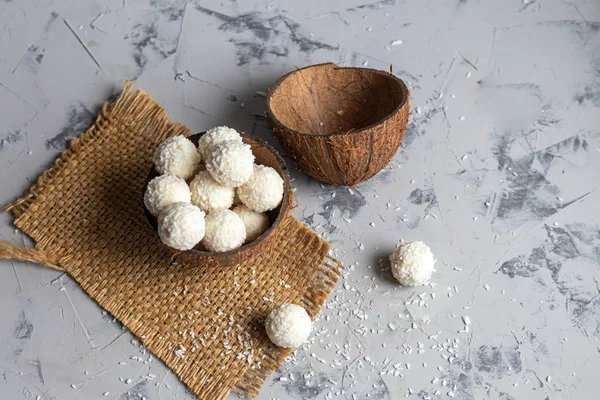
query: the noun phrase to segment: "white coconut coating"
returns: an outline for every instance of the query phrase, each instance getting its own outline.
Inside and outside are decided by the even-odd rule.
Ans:
[[[278,307],[271,310],[265,322],[266,332],[270,339],[275,345],[286,348],[294,348],[299,346],[307,340],[310,334],[312,323],[311,318],[303,307],[293,304],[283,304]]]
[[[238,248],[243,244],[246,238],[246,234],[244,222],[237,214],[230,210],[221,210],[209,214],[206,218],[206,232],[202,244],[210,251],[219,252],[224,252]]]
[[[208,171],[200,171],[190,183],[191,198],[191,202],[207,213],[209,213],[225,209],[229,209],[233,204],[235,189],[227,186],[222,185],[213,179],[211,175]]]
[[[267,166],[259,165],[254,165],[253,172],[249,180],[238,188],[237,193],[242,203],[257,212],[265,212],[274,209],[279,206],[282,200],[284,191],[284,181],[275,169]]]
[[[246,231],[246,241],[247,243],[255,240],[269,228],[270,222],[266,213],[259,213],[251,209],[244,205],[238,205],[233,210],[242,220],[244,223]]]
[[[149,212],[156,217],[163,209],[170,204],[177,202],[189,203],[191,200],[191,195],[190,190],[186,182],[182,179],[172,175],[162,175],[152,179],[148,184],[144,196],[144,203]]]
[[[390,258],[393,276],[404,286],[414,286],[423,285],[427,283],[435,270],[434,267],[436,260],[430,248],[424,243],[420,241],[416,241],[403,244],[393,252]]]
[[[169,205],[163,209],[158,218],[158,234],[161,239],[167,246],[180,250],[190,250],[203,239],[205,232],[205,213],[195,206],[189,203],[177,202]]]
[[[237,187],[248,181],[253,171],[253,165],[255,157],[252,153],[250,145],[244,143],[240,141],[224,141],[213,146],[213,148],[206,161],[206,168],[211,174],[215,180],[224,185],[232,187]]]
[[[208,130],[198,141],[198,151],[204,161],[208,159],[209,154],[212,152],[213,146],[224,141],[233,140],[241,142],[242,139],[239,133],[234,129],[224,126],[219,126]]]
[[[185,180],[192,178],[198,169],[201,159],[195,145],[188,139],[180,135],[178,136],[170,137],[163,141],[157,148],[155,152],[153,161],[157,171],[161,174],[167,174],[176,176]]]

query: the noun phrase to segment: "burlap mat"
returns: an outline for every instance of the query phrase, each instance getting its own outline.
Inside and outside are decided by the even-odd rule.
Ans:
[[[16,215],[15,225],[36,241],[36,249],[22,249],[5,242],[0,242],[0,258],[16,258],[41,263],[69,273],[91,297],[118,319],[177,374],[186,385],[202,399],[224,399],[233,389],[254,398],[269,373],[281,365],[290,351],[272,346],[261,323],[271,308],[282,303],[301,304],[313,316],[317,314],[340,274],[340,265],[328,255],[329,245],[290,215],[282,222],[268,250],[234,267],[210,267],[172,262],[171,255],[162,245],[143,214],[142,189],[156,146],[168,136],[191,133],[185,126],[172,123],[166,113],[149,95],[127,83],[119,99],[114,103],[105,105],[94,126],[71,143],[71,148],[63,153],[54,166],[43,174],[27,195],[5,208]]]

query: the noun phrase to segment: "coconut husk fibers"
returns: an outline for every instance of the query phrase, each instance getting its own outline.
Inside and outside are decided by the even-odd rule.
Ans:
[[[113,104],[105,104],[94,126],[72,143],[51,168],[42,175],[27,195],[5,208],[16,216],[15,225],[36,241],[35,249],[21,248],[0,240],[0,258],[12,258],[41,263],[70,274],[90,296],[125,325],[142,343],[168,366],[201,399],[224,399],[232,389],[254,398],[268,374],[282,364],[291,351],[271,345],[261,323],[270,309],[282,303],[301,304],[314,318],[339,277],[341,265],[327,256],[330,245],[289,215],[277,226],[269,247],[238,265],[226,267],[180,262],[176,266],[144,216],[141,192],[157,145],[168,136],[190,133],[185,126],[172,123],[166,113],[149,95],[127,83],[120,98]]]
[[[239,264],[269,247],[271,241],[278,226],[287,216],[293,200],[291,181],[285,162],[273,148],[261,139],[241,134],[244,143],[249,144],[255,157],[255,164],[268,166],[275,169],[283,179],[284,185],[284,194],[281,204],[275,209],[267,212],[270,222],[270,228],[256,239],[237,249],[220,253],[207,251],[200,242],[192,250],[180,251],[170,248],[163,244],[166,249],[174,254],[178,260],[181,259],[198,264],[212,265],[224,267]],[[152,166],[142,192],[142,197],[149,182],[154,178],[160,175]],[[145,209],[146,216],[155,231],[157,231],[157,218]],[[202,132],[188,137],[195,145],[205,132]]]
[[[282,77],[269,92],[267,102],[267,112],[273,123],[273,131],[289,153],[303,171],[317,179],[335,185],[353,186],[368,179],[380,171],[393,157],[402,141],[409,115],[409,92],[403,81],[388,72],[362,68],[342,68],[330,63],[303,68]]]

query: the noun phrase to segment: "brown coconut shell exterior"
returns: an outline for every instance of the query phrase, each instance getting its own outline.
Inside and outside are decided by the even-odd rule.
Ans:
[[[385,167],[395,154],[402,141],[409,117],[409,91],[404,82],[388,72],[364,68],[342,68],[330,62],[299,69],[281,77],[269,91],[267,99],[267,112],[272,122],[274,133],[302,171],[321,181],[335,185],[352,186],[369,179]]]
[[[220,253],[206,251],[200,243],[194,249],[183,251],[176,250],[164,245],[164,247],[172,252],[175,260],[180,260],[193,263],[218,267],[227,267],[239,264],[259,253],[268,247],[273,234],[288,215],[291,208],[293,197],[290,176],[285,162],[275,149],[258,138],[241,134],[244,143],[249,144],[255,157],[255,163],[271,167],[277,171],[284,181],[284,194],[282,202],[276,209],[267,212],[271,224],[268,230],[255,240],[231,251]],[[146,216],[156,233],[158,228],[157,218],[145,209]],[[143,189],[142,197],[149,182],[155,177],[160,175],[153,166],[149,173]],[[188,137],[197,147],[199,138],[206,132],[202,132]]]

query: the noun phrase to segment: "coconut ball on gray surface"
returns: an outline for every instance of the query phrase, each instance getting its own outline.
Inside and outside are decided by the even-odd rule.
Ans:
[[[205,232],[205,213],[196,206],[189,203],[181,202],[177,202],[169,205],[164,208],[159,215],[158,220],[158,234],[160,238],[167,246],[180,250],[190,250],[204,238]]]
[[[160,174],[167,174],[176,176],[185,180],[187,180],[194,176],[199,167],[201,159],[196,147],[191,141],[183,136],[178,136],[170,137],[163,141],[157,148],[155,152],[153,161],[156,169]]]
[[[248,181],[253,171],[253,165],[255,157],[252,153],[251,146],[240,141],[235,141],[229,140],[214,145],[206,161],[206,168],[211,174],[216,181],[226,186],[237,187]]]
[[[208,130],[198,141],[198,151],[204,161],[206,161],[212,151],[213,147],[217,144],[225,141],[232,140],[240,142],[242,141],[240,134],[234,129],[224,126],[219,126]]]
[[[246,232],[244,222],[237,214],[230,210],[220,210],[209,214],[206,218],[206,231],[202,243],[209,251],[220,252],[224,252],[238,248],[243,244],[246,238]]]
[[[390,258],[393,276],[404,286],[414,286],[423,285],[427,283],[435,270],[434,266],[436,261],[431,249],[424,243],[420,241],[415,241],[402,244],[394,251]]]
[[[237,189],[237,193],[242,203],[257,212],[265,212],[274,209],[279,206],[283,198],[284,188],[284,181],[275,169],[267,166],[259,165],[254,165],[252,174],[249,180]]]
[[[191,202],[202,210],[209,213],[225,209],[229,209],[232,205],[234,200],[235,189],[234,188],[222,185],[213,179],[212,175],[207,171],[200,171],[190,183],[191,198]]]
[[[148,184],[144,196],[144,203],[149,212],[154,216],[158,216],[164,207],[176,202],[180,202],[189,203],[191,200],[191,195],[190,190],[186,182],[182,179],[172,175],[162,175],[152,179]]]
[[[269,228],[270,224],[268,216],[264,213],[259,213],[242,204],[235,207],[233,210],[243,221],[246,229],[246,242],[250,242],[256,239],[261,235]]]
[[[299,346],[307,340],[310,334],[312,323],[311,318],[303,307],[292,304],[283,304],[278,307],[271,310],[265,322],[266,332],[270,339],[275,345],[286,348],[294,348]]]

